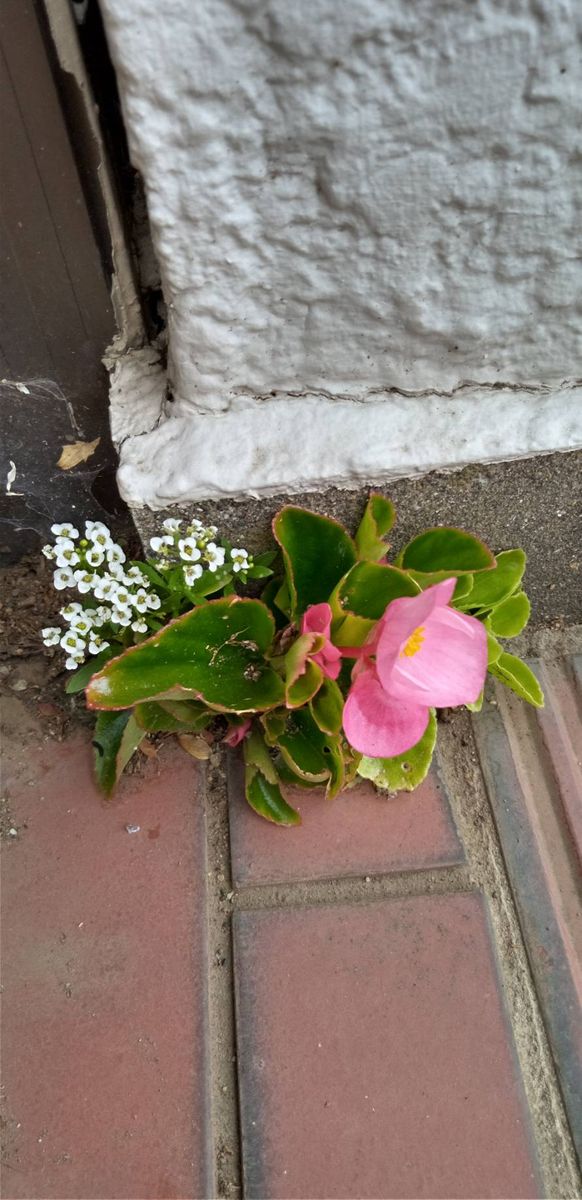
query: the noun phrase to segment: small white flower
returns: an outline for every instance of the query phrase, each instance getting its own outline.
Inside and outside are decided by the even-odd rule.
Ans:
[[[95,585],[94,592],[95,598],[99,600],[109,600],[115,597],[119,585],[115,579],[107,574],[97,578]]]
[[[221,547],[217,547],[214,542],[209,542],[205,550],[205,555],[209,571],[213,573],[220,567],[224,565],[225,557],[225,550]]]
[[[71,630],[76,632],[83,637],[87,636],[91,630],[94,622],[88,617],[86,613],[81,614],[76,614],[72,619],[70,625]]]
[[[132,622],[131,627],[133,631],[141,633],[145,633],[149,630],[147,624],[144,619],[139,619]]]
[[[75,566],[81,561],[79,555],[76,550],[73,542],[61,545],[57,542],[56,549],[56,566],[62,568]]]
[[[85,521],[85,536],[90,540],[94,541],[98,538],[104,537],[111,541],[111,534],[109,529],[103,522],[97,521]]]
[[[153,610],[158,610],[161,606],[161,600],[159,596],[154,593],[149,593],[147,599],[147,605],[148,609]]]
[[[182,521],[174,518],[168,518],[163,521],[162,526],[164,529],[171,533],[179,531],[182,525]]]
[[[187,536],[191,536],[195,534],[200,534],[204,532],[204,528],[203,523],[196,519],[193,519],[187,527],[186,532]]]
[[[114,599],[117,606],[123,608],[127,607],[129,609],[132,605],[134,601],[134,596],[123,586],[118,586],[115,593]]]
[[[88,650],[89,654],[94,655],[109,647],[109,642],[102,640],[99,636],[92,635],[88,644]]]
[[[124,552],[119,544],[113,543],[106,549],[107,560],[110,565],[115,564],[120,564],[126,562],[126,557]]]
[[[181,559],[187,562],[196,562],[201,558],[201,553],[197,545],[196,541],[192,536],[184,539],[180,539],[178,543],[178,548]]]
[[[154,552],[163,555],[167,553],[169,549],[174,547],[174,539],[169,535],[165,535],[160,537],[155,537],[150,540],[150,545]]]
[[[109,575],[119,584],[125,584],[126,578],[122,564],[116,563],[109,563],[108,566]]]
[[[138,588],[133,597],[133,607],[140,613],[146,613],[148,606],[148,594],[144,588]]]
[[[59,644],[62,633],[61,629],[57,627],[46,627],[41,630],[42,638],[45,646],[50,647]]]
[[[147,578],[137,566],[131,566],[125,574],[125,581],[138,584],[140,586],[144,586],[148,583]]]
[[[75,630],[69,630],[60,640],[60,644],[62,648],[71,654],[79,654],[83,652],[85,648],[85,639],[80,636]]]
[[[64,568],[59,568],[54,572],[53,581],[54,587],[58,590],[62,590],[68,587],[74,586],[76,581],[75,576],[71,568],[66,567]]]
[[[97,577],[91,573],[83,570],[78,570],[74,572],[74,577],[78,591],[82,594],[90,592],[96,583]]]
[[[105,550],[100,546],[95,544],[86,551],[86,561],[91,567],[100,567],[104,561],[105,555]]]
[[[45,544],[42,548],[42,552],[45,557],[50,560],[54,560],[56,557],[56,552],[54,547],[49,544]]]
[[[60,614],[66,621],[70,622],[74,616],[84,611],[82,605],[78,602],[72,602],[60,609]]]
[[[251,566],[249,559],[248,552],[242,548],[233,548],[230,553],[233,564],[233,570],[236,574],[242,570],[246,571]]]
[[[65,668],[68,670],[76,670],[78,666],[82,664],[84,660],[82,655],[68,657],[65,662]]]
[[[112,610],[111,623],[126,627],[130,626],[132,618],[132,614],[130,608],[114,605]]]
[[[193,586],[197,579],[201,577],[203,573],[203,569],[201,565],[198,564],[190,566],[185,566],[183,569],[184,578],[186,585],[190,587]]]
[[[55,524],[51,526],[51,532],[57,537],[62,537],[70,539],[79,537],[79,532],[71,523],[64,523],[60,524]]]
[[[96,629],[100,627],[111,619],[111,608],[101,605],[95,610],[94,623]]]

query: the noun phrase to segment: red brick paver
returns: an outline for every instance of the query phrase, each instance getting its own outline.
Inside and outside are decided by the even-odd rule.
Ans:
[[[539,1193],[513,1045],[502,1003],[483,903],[477,894],[411,898],[357,906],[237,913],[235,920],[241,1106],[246,1197],[448,1197],[531,1197]]]
[[[454,827],[444,787],[435,770],[414,794],[382,797],[368,784],[363,782],[328,802],[322,792],[293,791],[288,800],[302,813],[302,825],[284,830],[270,824],[255,815],[244,800],[243,772],[238,759],[233,757],[230,767],[230,817],[233,882],[237,885],[281,882],[389,872],[455,864],[463,861],[463,851]]]
[[[196,768],[181,751],[164,749],[160,766],[148,762],[144,775],[123,782],[118,803],[104,807],[91,781],[88,739],[78,736],[66,743],[39,742],[39,735],[30,730],[6,782],[18,837],[5,847],[3,875],[3,1070],[7,1118],[2,1176],[4,1200],[51,1198],[186,1198],[211,1195],[208,1112],[205,915],[205,849],[203,807],[196,800]],[[140,824],[140,833],[126,833],[125,824]]]

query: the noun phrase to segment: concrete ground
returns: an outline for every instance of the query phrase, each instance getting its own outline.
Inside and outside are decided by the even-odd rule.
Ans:
[[[171,743],[125,778],[114,803],[103,804],[91,780],[89,730],[58,722],[58,709],[31,685],[7,705],[3,826],[3,1120],[2,1194],[6,1200],[229,1197],[573,1197],[581,1195],[575,1146],[582,1147],[581,930],[579,858],[582,851],[581,668],[577,630],[535,633],[529,644],[548,695],[547,709],[535,714],[496,689],[476,719],[459,713],[440,725],[438,764],[418,793],[382,800],[365,784],[330,803],[308,794],[294,797],[304,816],[302,827],[286,831],[265,824],[244,805],[239,762],[216,753],[205,771]]]

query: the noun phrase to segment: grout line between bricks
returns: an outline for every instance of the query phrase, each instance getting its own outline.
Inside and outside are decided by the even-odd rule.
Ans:
[[[473,881],[487,897],[500,973],[525,1089],[546,1196],[559,1200],[574,1200],[581,1195],[579,1170],[552,1053],[550,1048],[505,866],[493,814],[489,802],[468,714],[463,713],[453,722],[441,726],[439,740],[439,766],[446,784],[456,824],[468,856]]]
[[[214,1155],[214,1176],[212,1196],[220,1200],[231,1200],[241,1195],[241,1148],[238,1103],[237,1051],[234,1006],[234,978],[232,941],[230,861],[228,806],[223,753],[219,750],[213,754],[206,773],[205,790],[207,844],[208,986],[210,1041],[209,1053],[210,1059],[211,1114]]]
[[[350,903],[355,904],[385,898],[440,894],[472,890],[475,886],[471,880],[468,867],[463,864],[421,870],[374,874],[364,877],[360,875],[328,879],[242,886],[238,888],[233,898],[233,907],[240,911],[280,908],[293,908]]]

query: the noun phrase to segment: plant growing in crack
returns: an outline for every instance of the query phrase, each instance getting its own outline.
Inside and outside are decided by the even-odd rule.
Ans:
[[[145,561],[128,563],[104,525],[88,522],[83,538],[72,525],[54,525],[55,543],[44,551],[55,563],[55,587],[76,588],[82,597],[60,610],[68,629],[43,629],[44,643],[64,648],[67,668],[75,670],[67,691],[85,690],[87,705],[97,713],[94,744],[97,780],[108,796],[132,755],[150,734],[174,733],[194,757],[208,757],[210,743],[219,737],[229,746],[243,745],[247,801],[258,814],[280,825],[298,824],[301,817],[284,796],[285,787],[324,788],[331,799],[361,775],[382,791],[414,790],[427,774],[437,740],[437,709],[464,705],[475,713],[481,708],[487,672],[534,706],[543,705],[542,689],[527,664],[505,650],[500,640],[520,634],[529,619],[530,603],[521,587],[526,557],[520,548],[495,554],[478,538],[460,529],[440,526],[420,533],[390,562],[388,538],[396,516],[390,499],[372,493],[354,538],[335,520],[289,504],[272,522],[277,549],[255,558],[219,537],[216,527],[167,518]],[[266,580],[260,597],[238,594],[251,581]]]

